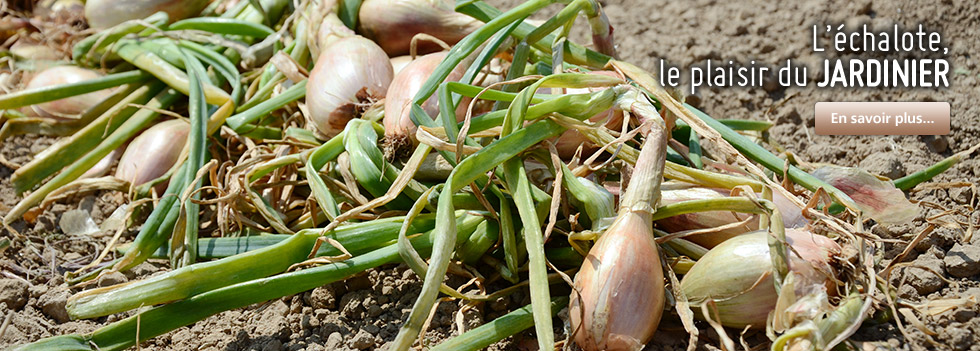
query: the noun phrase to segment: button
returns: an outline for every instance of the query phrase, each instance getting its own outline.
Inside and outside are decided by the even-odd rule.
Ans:
[[[817,102],[815,106],[815,130],[817,135],[945,135],[950,133],[950,104],[946,102]]]

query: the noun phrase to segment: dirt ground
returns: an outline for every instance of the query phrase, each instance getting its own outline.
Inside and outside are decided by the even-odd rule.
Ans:
[[[821,57],[810,52],[810,24],[869,22],[874,26],[922,24],[941,33],[948,48],[953,71],[950,89],[839,89],[781,88],[771,83],[764,88],[703,89],[687,101],[715,117],[774,121],[769,141],[805,162],[856,166],[896,179],[980,143],[980,67],[975,53],[980,51],[980,4],[971,0],[915,1],[812,1],[786,2],[764,1],[609,1],[602,2],[613,25],[621,58],[653,71],[660,58],[682,67],[709,59],[779,63],[791,58],[815,68]],[[977,180],[980,175],[980,161],[970,157],[909,194],[921,208],[920,215],[909,225],[872,227],[872,232],[887,241],[879,265],[886,265],[913,237],[932,223],[937,227],[905,260],[913,264],[895,270],[891,280],[898,288],[900,323],[883,317],[867,321],[853,338],[883,349],[917,350],[926,349],[980,351],[980,274],[980,234],[975,233],[978,222]],[[405,266],[387,266],[348,280],[270,302],[226,312],[144,343],[142,350],[382,350],[396,335],[422,285]],[[61,275],[90,261],[108,240],[108,236],[80,237],[63,235],[59,225],[62,213],[77,208],[84,209],[99,223],[124,201],[120,194],[104,193],[53,205],[32,227],[20,222],[13,227],[31,239],[15,241],[0,257],[0,315],[0,348],[67,333],[85,333],[125,316],[112,316],[91,321],[68,321],[63,307],[69,294]],[[819,136],[814,133],[814,103],[821,101],[948,101],[951,106],[952,131],[946,136]],[[460,312],[461,302],[441,302],[425,339],[439,341],[530,301],[526,294],[518,294]],[[55,140],[49,138],[15,137],[0,144],[0,154],[12,164],[22,164]],[[685,350],[687,336],[669,314],[648,350]],[[165,262],[148,262],[127,273],[103,277],[100,286],[143,277],[165,270]],[[0,213],[18,201],[10,186],[11,169],[0,165]],[[536,348],[530,331],[492,346],[492,350],[526,350]],[[701,349],[716,350],[717,336],[704,324]],[[953,307],[929,313],[914,308],[932,300]],[[766,338],[758,333],[745,336],[753,346]],[[499,7],[510,7],[520,1],[490,1]],[[561,327],[565,321],[559,317],[555,325]]]

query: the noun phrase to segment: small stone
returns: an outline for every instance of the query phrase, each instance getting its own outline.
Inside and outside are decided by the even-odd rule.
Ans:
[[[383,311],[381,307],[377,305],[371,305],[368,309],[368,315],[371,317],[377,317],[381,315]]]
[[[946,283],[936,274],[943,274],[943,261],[931,255],[920,255],[914,262],[914,266],[908,269],[908,274],[907,283],[914,287],[918,294],[923,296],[936,291],[943,287]],[[924,267],[929,269],[924,269],[918,267]]]
[[[918,293],[916,289],[912,286],[908,284],[905,284],[898,287],[898,296],[905,299],[914,299],[918,297]]]
[[[38,298],[42,296],[48,292],[49,291],[49,287],[45,284],[37,284],[36,285],[32,285],[29,289],[30,297],[34,298]]]
[[[283,347],[282,342],[276,339],[272,339],[272,340],[265,344],[263,348],[262,347],[262,351],[278,351],[283,349]]]
[[[367,289],[371,288],[372,284],[370,277],[366,274],[362,274],[349,278],[345,281],[350,291],[360,290]]]
[[[128,279],[145,278],[157,272],[161,271],[161,268],[149,262],[145,262],[138,265],[132,269],[126,271]]]
[[[371,335],[377,335],[380,331],[380,327],[377,326],[372,324],[366,324],[361,330],[366,332]]]
[[[303,311],[302,297],[298,295],[294,295],[290,301],[289,306],[289,310],[291,314],[299,314]]]
[[[66,307],[67,301],[71,294],[65,287],[57,287],[51,292],[40,297],[38,301],[39,304],[43,313],[60,323],[64,323],[70,320]]]
[[[967,204],[971,199],[973,194],[971,188],[965,187],[956,187],[958,188],[953,188],[949,190],[949,197],[958,203],[963,204]]]
[[[111,286],[127,282],[128,278],[122,273],[118,272],[112,272],[101,276],[98,280],[98,287],[104,287]]]
[[[929,150],[935,153],[941,153],[947,150],[949,143],[946,137],[941,135],[929,135],[927,136],[923,136],[922,140],[926,145]]]
[[[942,227],[937,228],[919,243],[915,248],[919,252],[924,253],[928,252],[933,248],[945,248],[949,247],[956,242],[960,235],[961,235],[959,231],[950,228]],[[920,227],[913,230],[911,233],[917,233],[924,229]]]
[[[685,103],[686,103],[696,108],[701,108],[702,98],[699,92],[694,94],[692,94],[685,96]]]
[[[930,255],[935,256],[935,257],[940,259],[944,259],[946,252],[941,248],[937,246],[932,246],[923,254],[926,255]]]
[[[957,308],[953,313],[953,317],[956,321],[961,323],[965,323],[971,320],[978,315],[977,313],[971,309],[963,308]]]
[[[343,336],[338,332],[333,332],[328,336],[326,341],[324,344],[324,349],[329,350],[335,350],[340,348],[343,342]]]
[[[904,176],[906,171],[901,159],[898,154],[889,152],[877,152],[871,154],[860,162],[860,167],[873,174],[877,174],[892,179],[896,179]]]
[[[375,345],[375,337],[364,330],[359,330],[357,334],[353,338],[351,342],[351,347],[360,350],[366,349],[371,347]]]
[[[27,282],[17,279],[0,279],[0,303],[6,303],[7,307],[14,310],[18,310],[26,305],[29,295],[29,285]]]
[[[964,245],[957,243],[947,252],[944,261],[948,273],[953,276],[962,278],[972,276],[980,273],[980,246],[974,245]]]
[[[362,315],[365,309],[362,303],[363,301],[364,295],[363,291],[356,291],[344,295],[341,299],[340,306],[342,316],[349,318],[356,319],[362,318]]]

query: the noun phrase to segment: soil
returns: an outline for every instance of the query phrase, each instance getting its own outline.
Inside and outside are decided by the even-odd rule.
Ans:
[[[783,88],[771,83],[762,88],[704,88],[686,100],[715,118],[767,120],[776,123],[767,135],[775,150],[792,152],[800,162],[860,167],[896,179],[980,143],[979,68],[975,53],[980,51],[980,4],[972,0],[916,1],[807,1],[791,2],[751,1],[723,2],[710,0],[677,2],[630,0],[602,2],[615,31],[620,58],[655,72],[660,58],[683,68],[707,59],[779,63],[791,58],[815,68],[822,56],[810,52],[810,24],[869,22],[873,26],[922,24],[943,34],[952,68],[950,89],[841,89]],[[898,320],[877,317],[866,322],[852,339],[866,342],[862,349],[901,349],[980,350],[980,237],[976,212],[980,161],[970,157],[908,194],[922,209],[913,223],[894,226],[875,225],[871,231],[885,240],[879,265],[886,266],[916,235],[931,225],[937,227],[915,249],[891,275],[900,303]],[[405,266],[389,266],[294,296],[223,313],[146,342],[141,348],[153,350],[382,350],[394,338],[422,285]],[[27,239],[15,238],[0,258],[0,318],[5,318],[0,329],[0,348],[67,333],[85,333],[125,316],[112,316],[89,321],[68,321],[63,307],[69,292],[61,276],[89,262],[105,246],[109,236],[67,236],[58,224],[65,211],[82,208],[99,224],[125,200],[121,194],[99,192],[51,205],[32,226],[19,221],[12,227]],[[951,106],[951,133],[944,136],[822,136],[814,134],[814,103],[821,101],[948,101]],[[441,301],[425,339],[430,343],[497,317],[509,308],[528,304],[527,294],[518,293],[508,298],[464,309],[459,301]],[[23,164],[54,141],[51,137],[13,137],[0,144],[0,155],[10,164]],[[667,316],[649,350],[686,350],[687,337],[677,321]],[[165,272],[167,263],[150,261],[129,272],[103,278],[102,286]],[[18,199],[10,184],[11,167],[0,165],[0,212],[6,212]],[[490,347],[495,350],[525,350],[537,347],[529,331]],[[708,325],[702,325],[701,349],[717,349],[717,337]],[[914,308],[929,302],[949,304],[951,308],[931,312]],[[745,335],[751,346],[765,341],[764,334]],[[518,0],[490,1],[499,7],[512,7]],[[565,320],[559,317],[554,325],[561,327]],[[729,330],[737,338],[739,331]]]

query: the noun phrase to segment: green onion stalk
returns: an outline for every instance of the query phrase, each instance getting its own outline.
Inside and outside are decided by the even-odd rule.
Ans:
[[[176,302],[145,310],[140,310],[134,315],[96,330],[89,334],[56,336],[14,348],[19,351],[46,350],[124,350],[140,342],[204,319],[220,312],[295,294],[350,277],[365,270],[400,261],[397,246],[393,244],[343,261],[260,279],[251,280],[209,291]],[[428,254],[434,244],[431,231],[410,240],[420,254]],[[471,220],[465,221],[459,226],[459,240],[464,240],[483,220],[477,216],[471,216]],[[213,277],[199,275],[198,279],[205,280]]]
[[[112,286],[84,291],[71,297],[66,307],[71,317],[77,319],[92,318],[135,309],[142,305],[153,305],[172,302],[222,287],[283,272],[291,266],[304,261],[321,238],[330,238],[342,244],[344,248],[353,254],[362,254],[379,248],[394,241],[405,217],[395,217],[348,225],[326,233],[318,229],[304,230],[272,245],[222,259],[193,265],[146,279],[119,286]],[[429,231],[434,225],[433,216],[427,215],[414,220],[410,229],[412,233]],[[340,251],[332,246],[322,245],[316,255],[328,256],[341,255]],[[472,217],[460,211],[454,220],[461,223]]]

